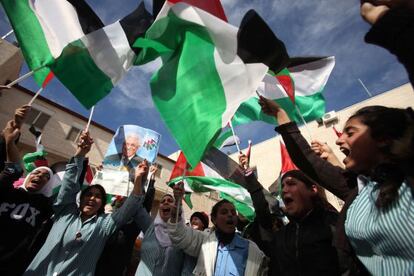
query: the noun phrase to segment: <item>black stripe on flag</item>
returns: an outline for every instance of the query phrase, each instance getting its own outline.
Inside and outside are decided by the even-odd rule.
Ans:
[[[238,31],[238,46],[237,55],[246,63],[262,63],[266,65],[275,73],[277,73],[288,65],[289,61],[289,57],[284,43],[280,40],[277,37],[263,19],[253,10],[249,10],[243,18]]]
[[[143,1],[132,13],[120,20],[120,24],[124,31],[128,40],[130,46],[133,51],[137,54],[139,53],[141,49],[132,47],[137,38],[144,36],[146,31],[150,27],[153,22],[153,18],[151,14],[146,10]]]
[[[321,56],[323,57],[294,57],[290,58],[289,62],[288,69],[292,67],[294,67],[308,63],[312,62],[326,58],[326,56]]]
[[[88,4],[83,0],[67,0],[75,9],[77,13],[80,24],[84,34],[87,34],[104,27],[104,25],[100,18],[99,18]]]

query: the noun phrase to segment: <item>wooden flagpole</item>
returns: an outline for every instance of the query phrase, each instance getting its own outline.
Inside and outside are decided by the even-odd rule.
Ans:
[[[10,30],[10,31],[1,37],[1,39],[5,39],[6,38],[15,32],[13,31],[15,30]]]
[[[43,90],[44,88],[42,87],[38,89],[38,90],[32,98],[28,104],[30,106],[32,105],[35,100]]]
[[[37,71],[45,67],[46,66],[42,66],[40,67],[39,67],[27,73],[22,76],[21,76],[15,80],[5,86],[8,88],[10,88],[17,83],[18,83],[26,79],[31,76]]]
[[[231,120],[229,121],[229,125],[230,127],[232,132],[233,138],[235,142],[238,152],[241,153],[241,151],[237,140],[233,126]]]
[[[94,107],[96,106],[92,106],[88,120],[87,124],[85,128],[85,131],[88,132],[92,117],[94,112]]]

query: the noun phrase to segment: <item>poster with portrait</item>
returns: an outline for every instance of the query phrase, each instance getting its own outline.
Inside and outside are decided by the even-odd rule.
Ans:
[[[132,191],[131,186],[133,183],[136,166],[145,159],[151,164],[155,162],[158,154],[159,146],[161,135],[155,131],[135,125],[123,125],[118,128],[109,145],[103,161],[103,168],[100,172],[96,174],[92,183],[102,185],[109,194],[126,196]]]

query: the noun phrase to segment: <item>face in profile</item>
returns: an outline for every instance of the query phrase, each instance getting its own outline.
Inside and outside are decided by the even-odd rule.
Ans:
[[[134,136],[127,136],[124,143],[123,142],[123,146],[122,153],[123,151],[123,156],[130,158],[134,157],[136,153],[140,146],[138,137]]]
[[[237,222],[238,219],[236,210],[233,204],[226,202],[221,205],[217,211],[216,217],[212,217],[212,221],[218,229],[227,234],[229,234],[234,233],[236,228]]]
[[[348,120],[345,126],[343,134],[338,139],[336,143],[340,148],[346,157],[343,161],[345,165],[346,169],[359,173],[366,173],[370,171],[381,158],[379,152],[377,143],[371,136],[369,127],[361,122],[359,118],[355,117]]]
[[[30,192],[36,192],[41,190],[46,184],[49,180],[50,176],[49,172],[45,169],[36,169],[31,173],[27,182],[25,185],[26,190]]]

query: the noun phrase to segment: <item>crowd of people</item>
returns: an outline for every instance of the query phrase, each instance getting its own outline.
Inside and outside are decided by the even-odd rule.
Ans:
[[[57,196],[52,196],[51,180],[56,172],[43,164],[27,174],[22,184],[16,188],[14,184],[24,173],[18,147],[21,128],[30,110],[28,105],[18,108],[1,133],[0,146],[0,226],[3,231],[0,237],[0,275],[7,275],[264,275],[414,275],[414,111],[410,108],[405,109],[380,106],[367,106],[354,113],[347,121],[336,143],[345,157],[342,165],[326,144],[315,140],[309,145],[283,108],[273,101],[260,96],[259,103],[264,113],[275,117],[278,124],[275,130],[282,136],[288,151],[297,168],[281,175],[281,203],[276,200],[259,182],[248,162],[248,157],[240,152],[239,165],[245,179],[244,187],[250,194],[256,214],[255,220],[248,225],[238,213],[233,203],[224,199],[217,202],[212,209],[194,212],[186,225],[181,207],[184,191],[182,183],[175,184],[172,194],[162,195],[154,220],[150,214],[155,196],[154,177],[150,179],[147,190],[142,190],[150,167],[146,160],[140,162],[133,170],[133,190],[127,198],[118,198],[107,208],[107,196],[104,188],[98,184],[83,186],[88,154],[94,142],[89,131],[82,131],[74,155],[68,162]],[[361,16],[373,26],[366,36],[366,41],[382,46],[394,54],[406,68],[413,85],[414,53],[412,49],[414,34],[414,2],[406,0],[361,1]],[[340,212],[331,206],[322,194],[323,187],[345,202]]]

